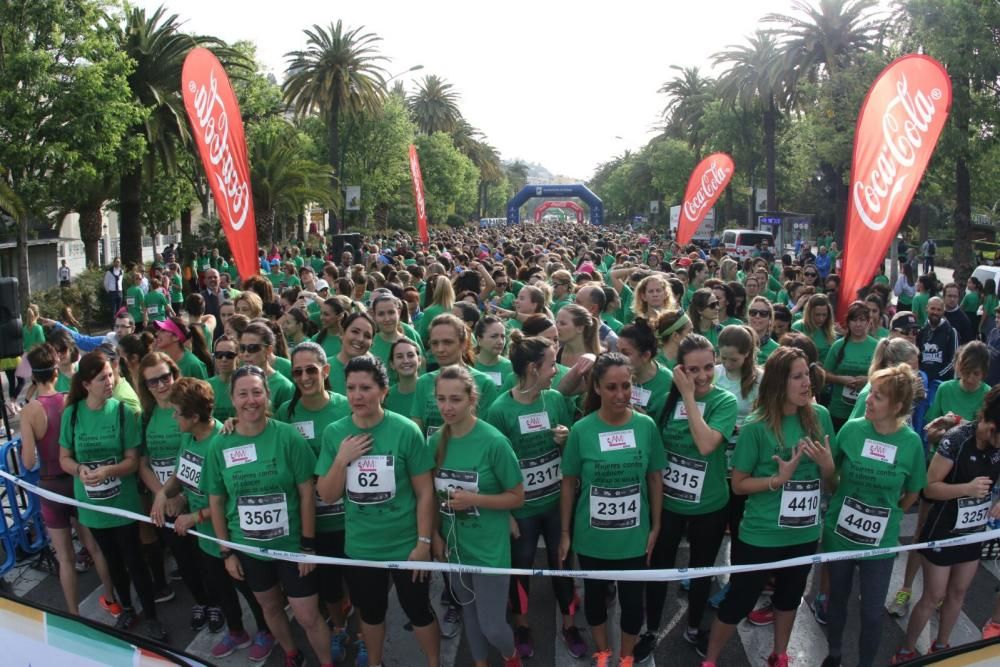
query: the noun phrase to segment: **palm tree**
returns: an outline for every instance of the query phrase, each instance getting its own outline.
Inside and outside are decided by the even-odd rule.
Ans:
[[[123,24],[117,26],[115,35],[120,49],[129,55],[136,65],[128,80],[135,99],[149,112],[144,123],[133,128],[132,132],[145,138],[147,153],[138,161],[125,167],[119,183],[120,195],[119,229],[122,260],[126,262],[142,262],[141,195],[144,177],[148,177],[157,163],[169,171],[174,171],[176,147],[189,143],[190,138],[183,102],[179,89],[183,64],[189,51],[198,46],[211,48],[225,65],[238,71],[247,65],[239,54],[227,48],[222,40],[209,36],[191,35],[180,32],[181,25],[176,14],[167,16],[165,8],[160,6],[148,18],[145,9],[127,6]]]
[[[335,171],[331,171],[331,185],[339,192],[341,185],[339,181],[343,158],[339,123],[343,117],[380,108],[385,95],[386,70],[379,64],[388,60],[377,51],[381,38],[373,33],[363,32],[364,26],[349,29],[339,20],[325,29],[318,25],[304,31],[308,38],[306,50],[290,52],[284,55],[288,60],[287,76],[283,86],[285,101],[299,118],[316,113],[321,114],[326,124],[329,162]],[[336,215],[331,214],[331,225],[335,230],[338,226]]]
[[[745,112],[761,114],[764,135],[766,168],[767,211],[776,211],[776,127],[779,114],[779,104],[784,104],[787,100],[786,78],[780,51],[773,33],[758,30],[753,36],[749,37],[746,44],[730,46],[727,50],[716,53],[713,57],[715,65],[729,65],[719,80],[717,92],[726,104],[741,107]]]
[[[459,117],[455,127],[451,133],[452,139],[457,149],[472,160],[473,164],[479,169],[480,175],[478,192],[477,217],[481,217],[487,200],[489,185],[500,183],[503,177],[503,170],[499,153],[496,148],[486,142],[483,133],[472,126],[466,119]]]
[[[461,121],[461,115],[457,103],[460,96],[451,85],[442,78],[435,75],[426,75],[422,81],[417,84],[417,90],[408,100],[410,111],[414,121],[420,131],[428,135],[438,132],[452,132]]]
[[[700,160],[702,147],[704,142],[703,117],[706,104],[711,100],[715,85],[714,79],[702,76],[697,67],[687,68],[670,66],[682,74],[664,83],[658,92],[668,95],[668,102],[662,113],[665,123],[665,132],[670,136],[686,140],[695,153],[696,159]]]
[[[527,185],[529,171],[529,167],[521,160],[517,160],[505,166],[508,179],[512,189],[512,194],[516,194]]]

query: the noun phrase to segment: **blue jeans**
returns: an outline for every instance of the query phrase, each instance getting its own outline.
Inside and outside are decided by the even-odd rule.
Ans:
[[[860,637],[858,646],[859,654],[858,667],[871,667],[877,655],[882,633],[882,624],[886,615],[884,605],[895,558],[870,560],[853,560],[833,561],[826,564],[830,578],[830,594],[828,608],[828,653],[832,656],[841,656],[843,634],[846,623],[848,602],[852,593],[852,587],[855,568],[860,571]]]

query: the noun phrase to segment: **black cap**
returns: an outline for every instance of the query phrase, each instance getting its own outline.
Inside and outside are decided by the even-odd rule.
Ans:
[[[890,330],[900,331],[908,333],[920,329],[915,316],[911,311],[901,311],[896,313],[891,322]]]

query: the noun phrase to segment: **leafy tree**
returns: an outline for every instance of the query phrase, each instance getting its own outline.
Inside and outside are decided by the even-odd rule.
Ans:
[[[463,215],[470,215],[475,210],[478,177],[479,173],[472,161],[457,150],[448,134],[441,132],[430,135],[418,135],[415,141],[417,148],[425,190],[429,222],[444,222],[448,214],[455,213]]]
[[[458,107],[459,94],[454,90],[453,86],[444,79],[435,75],[427,75],[417,85],[417,91],[407,100],[413,119],[421,133],[430,135],[436,132],[453,132],[461,119],[461,114]]]
[[[680,75],[673,78],[662,85],[658,92],[668,95],[668,101],[662,113],[665,124],[666,135],[685,140],[694,151],[697,159],[701,159],[704,140],[702,121],[705,105],[714,96],[715,83],[713,79],[703,76],[697,67],[685,68],[674,66],[670,68],[679,71]]]

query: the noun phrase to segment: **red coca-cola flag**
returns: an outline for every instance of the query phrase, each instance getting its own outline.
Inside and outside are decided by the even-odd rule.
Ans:
[[[732,177],[734,170],[734,163],[730,156],[722,152],[709,155],[696,166],[690,177],[681,208],[678,224],[676,241],[682,246],[688,243],[694,235],[699,225],[718,199]]]
[[[182,95],[194,138],[216,203],[216,208],[240,276],[243,280],[259,271],[257,252],[257,237],[250,180],[250,174],[244,130],[237,100],[223,67],[214,54],[207,49],[199,47],[190,51],[185,60],[182,72]]]
[[[422,179],[418,155],[415,145],[411,144],[409,147],[409,161],[416,207],[419,237],[422,245],[427,246],[429,243],[429,237],[427,225],[426,204]]]
[[[850,183],[842,273],[837,308],[838,317],[844,321],[849,304],[857,298],[858,290],[869,283],[885,256],[913,197],[945,124],[952,100],[951,82],[944,67],[930,56],[913,54],[899,58],[882,71],[873,84],[861,108],[857,123]]]

